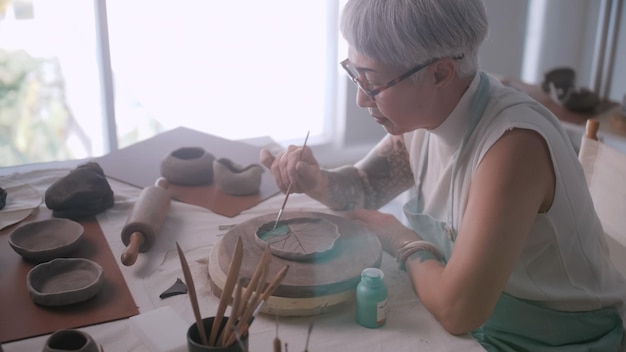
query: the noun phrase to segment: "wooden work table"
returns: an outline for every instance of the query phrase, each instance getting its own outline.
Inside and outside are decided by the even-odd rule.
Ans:
[[[484,351],[470,336],[455,336],[448,334],[424,307],[416,296],[405,272],[399,269],[392,257],[384,253],[381,266],[390,292],[386,326],[374,330],[362,327],[355,322],[355,304],[351,302],[325,313],[307,317],[281,317],[279,321],[279,336],[291,351],[303,351],[305,344],[308,325],[314,320],[308,351],[410,351],[421,350],[433,352],[442,351]],[[140,254],[135,265],[128,267],[117,262],[141,316],[162,307],[171,307],[185,322],[185,328],[195,320],[187,294],[162,299],[158,296],[183,276],[175,244],[179,243],[189,263],[194,280],[203,316],[213,315],[220,300],[212,293],[207,273],[207,259],[213,247],[225,233],[219,226],[237,224],[259,216],[278,211],[284,197],[280,193],[232,218],[219,215],[201,207],[174,201],[159,237],[149,252]],[[140,192],[139,188],[111,179],[109,179],[115,194],[115,205],[97,216],[98,223],[115,258],[119,258],[125,247],[120,238],[120,232]],[[145,342],[132,328],[130,321],[133,317],[78,328],[87,333],[107,352],[137,352],[150,351]],[[43,193],[53,181],[67,174],[72,168],[56,168],[51,164],[42,169],[33,169],[12,173],[10,168],[0,169],[0,180],[28,183]],[[262,314],[257,317],[250,329],[250,351],[271,351],[276,331],[275,317]],[[4,352],[40,351],[49,335],[42,335],[1,344]],[[327,211],[323,205],[305,196],[296,194],[290,197],[286,210],[303,211]]]

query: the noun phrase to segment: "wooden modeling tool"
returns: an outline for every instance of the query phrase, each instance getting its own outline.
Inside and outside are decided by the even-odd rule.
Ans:
[[[221,326],[222,321],[227,306],[232,297],[233,290],[238,279],[240,269],[243,257],[243,244],[240,238],[237,241],[231,261],[225,284],[219,302],[217,310],[210,333],[209,342],[211,346],[215,346],[217,341],[219,327]]]
[[[121,255],[121,262],[128,267],[134,264],[138,256],[138,252],[145,252],[149,250],[155,241],[158,234],[167,216],[171,202],[171,198],[167,191],[169,183],[165,178],[158,178],[154,185],[144,188],[141,192],[126,223],[122,229],[121,236],[123,243],[127,246]]]
[[[273,352],[281,352],[281,350],[282,346],[281,341],[278,335],[279,325],[278,315],[275,315],[276,323],[276,328],[275,337],[273,341]]]
[[[310,337],[313,327],[313,321],[310,321],[308,328],[306,340],[304,351],[304,352],[308,352],[308,348]]]
[[[286,265],[275,275],[270,283],[260,295],[255,295],[256,299],[254,297],[249,304],[247,310],[240,318],[237,325],[237,329],[242,337],[247,330],[262,306],[276,289],[285,277],[290,266]],[[231,335],[223,346],[228,346],[234,342],[234,336]]]
[[[290,194],[291,194],[291,190],[293,183],[291,181],[286,192],[285,197],[282,204],[280,209],[279,210],[273,229],[276,229],[278,223],[281,217],[288,199]],[[302,153],[304,153],[304,150],[307,144],[308,139],[310,131],[308,131],[305,138],[302,148]],[[301,153],[299,160],[303,159],[302,158],[302,155]]]
[[[178,243],[176,243],[178,253],[185,281],[188,287],[188,291],[196,322],[196,326],[198,330],[201,341],[205,346],[209,346],[208,340],[206,334],[204,327],[196,294],[195,287],[191,273],[186,259],[184,253],[181,249]]]

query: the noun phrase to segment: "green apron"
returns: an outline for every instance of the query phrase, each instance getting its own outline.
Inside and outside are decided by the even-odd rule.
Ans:
[[[617,310],[611,307],[587,312],[566,312],[549,309],[532,302],[524,300],[502,293],[488,321],[471,335],[489,352],[549,351],[619,351],[623,333],[622,320]],[[485,111],[489,98],[489,78],[481,71],[479,85],[471,103],[470,116],[470,127],[454,157],[455,161],[453,166],[449,200],[451,208],[447,223],[423,213],[423,204],[421,186],[427,164],[429,139],[425,138],[421,156],[420,174],[416,186],[415,196],[405,204],[403,210],[412,228],[426,240],[436,245],[445,258],[444,263],[450,258],[456,237],[456,231],[453,225],[453,187],[459,158],[470,137]]]

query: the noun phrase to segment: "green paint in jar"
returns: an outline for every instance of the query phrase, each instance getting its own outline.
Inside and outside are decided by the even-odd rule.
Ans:
[[[356,288],[356,298],[357,304],[356,315],[356,319],[359,324],[365,327],[372,328],[377,328],[383,326],[386,320],[387,300],[388,291],[383,279],[384,274],[382,270],[377,268],[365,268],[361,274],[361,279]]]

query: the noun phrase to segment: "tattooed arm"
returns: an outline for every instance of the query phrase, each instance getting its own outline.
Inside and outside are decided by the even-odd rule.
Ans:
[[[321,180],[315,188],[306,194],[335,210],[346,210],[358,208],[378,209],[413,185],[414,181],[409,162],[409,157],[402,136],[387,135],[366,157],[353,166],[346,166],[331,170],[321,170]]]
[[[274,156],[267,150],[262,150],[260,158],[263,165],[270,169],[278,187],[285,193],[291,184],[291,193],[305,193],[334,210],[348,210],[358,208],[378,209],[413,185],[414,181],[409,162],[409,157],[402,136],[387,135],[370,152],[367,156],[353,166],[346,166],[330,170],[322,169],[308,147],[289,146],[287,150]]]

